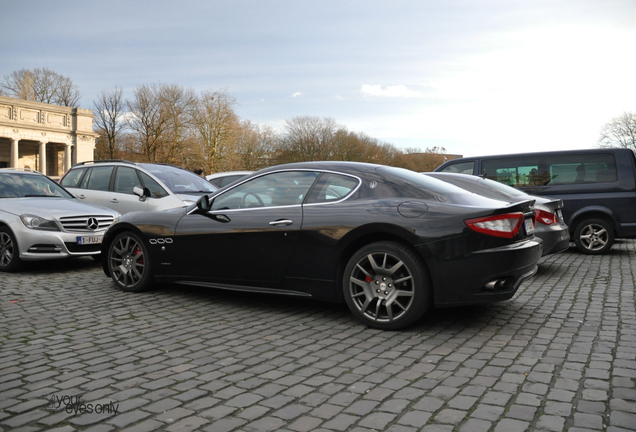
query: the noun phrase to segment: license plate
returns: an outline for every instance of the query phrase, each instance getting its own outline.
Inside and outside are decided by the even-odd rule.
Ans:
[[[526,219],[524,220],[526,233],[529,235],[534,233],[535,229],[534,228],[534,224],[532,220],[533,219]]]
[[[77,237],[77,242],[79,245],[100,244],[102,243],[103,236],[80,236],[82,237]]]
[[[559,221],[563,222],[563,218],[562,211],[559,209],[557,209],[556,212],[557,216],[559,220]]]

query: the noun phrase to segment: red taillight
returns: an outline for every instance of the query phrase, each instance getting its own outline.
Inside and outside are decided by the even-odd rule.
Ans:
[[[558,222],[557,219],[556,215],[542,210],[536,209],[536,221],[546,225],[550,225]]]
[[[465,221],[468,227],[477,232],[497,237],[508,238],[513,238],[519,230],[523,222],[524,218],[523,213],[508,213],[510,214],[499,215],[480,218],[470,219]]]

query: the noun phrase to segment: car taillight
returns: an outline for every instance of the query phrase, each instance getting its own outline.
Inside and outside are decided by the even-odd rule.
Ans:
[[[556,215],[542,210],[536,209],[536,221],[546,225],[550,225],[558,222],[557,219]]]
[[[513,238],[519,230],[523,222],[524,218],[523,213],[511,213],[507,214],[464,220],[468,227],[477,232],[497,237],[508,238]]]

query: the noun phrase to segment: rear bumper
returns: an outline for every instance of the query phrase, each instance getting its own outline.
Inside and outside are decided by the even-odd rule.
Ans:
[[[536,238],[521,243],[475,252],[460,258],[441,260],[436,263],[436,269],[432,273],[435,306],[440,307],[485,303],[510,299],[516,292],[522,282],[537,272],[537,261],[542,257],[542,239]]]
[[[543,256],[554,253],[561,252],[569,248],[570,240],[569,230],[566,224],[555,224],[548,226],[543,225],[535,230],[535,235],[543,240]],[[537,222],[537,227],[540,225]]]

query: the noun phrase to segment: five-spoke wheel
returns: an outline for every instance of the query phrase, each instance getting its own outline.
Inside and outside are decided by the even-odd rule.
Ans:
[[[19,252],[17,243],[13,234],[7,227],[0,227],[0,271],[9,272],[16,271],[21,266],[22,262],[19,256]]]
[[[397,242],[377,242],[365,246],[352,256],[345,270],[343,284],[344,296],[349,308],[357,318],[371,327],[389,330],[400,329],[412,323],[421,317],[429,307],[431,295],[426,270],[420,258],[409,248]]]
[[[604,220],[600,219],[587,219],[579,224],[575,230],[574,241],[578,249],[585,254],[602,254],[608,251],[612,246],[614,242],[614,235],[612,227]]]
[[[109,247],[108,256],[108,263],[111,276],[114,282],[124,291],[137,292],[145,290],[150,286],[152,279],[149,258],[146,247],[141,240],[136,234],[129,232],[124,232],[117,235]]]

